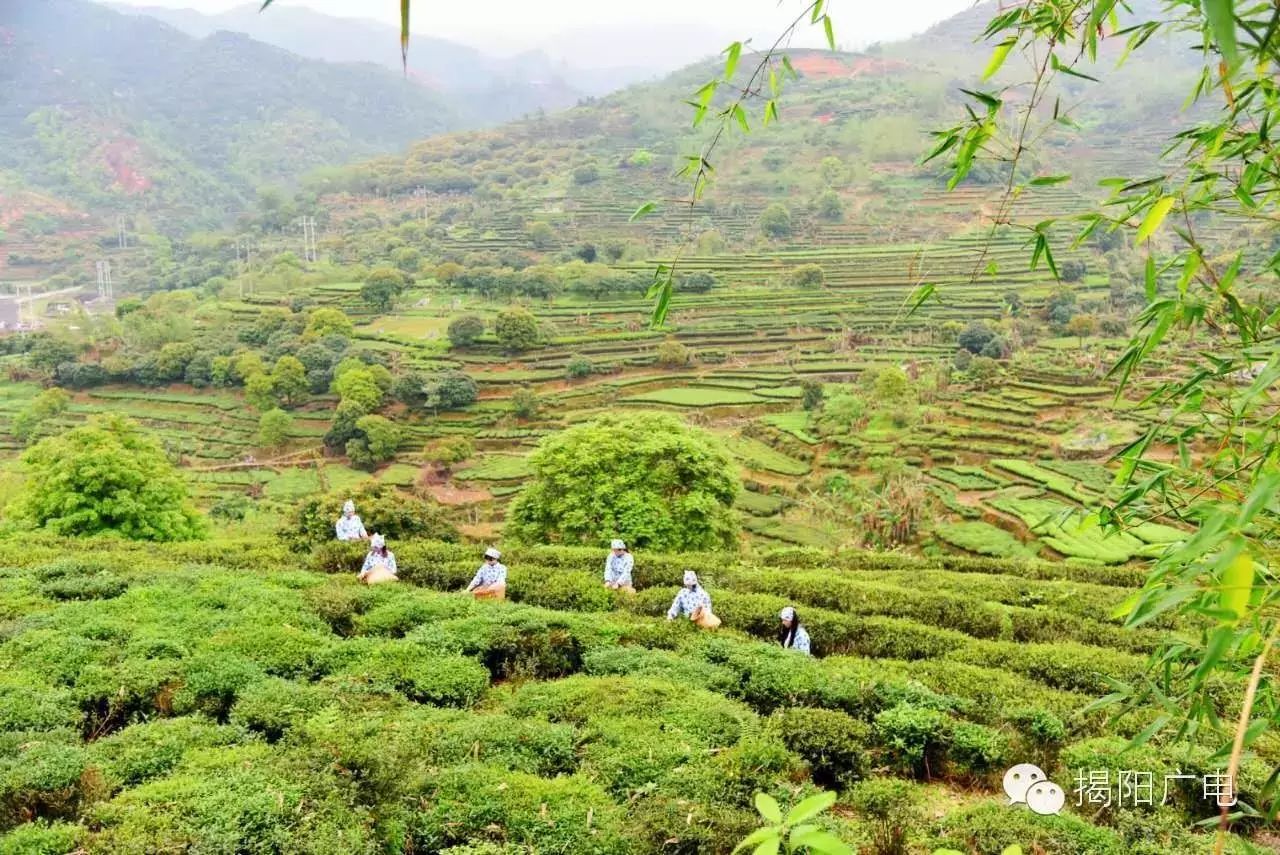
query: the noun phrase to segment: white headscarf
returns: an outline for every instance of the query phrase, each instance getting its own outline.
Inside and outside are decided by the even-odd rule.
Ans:
[[[611,543],[611,549],[618,549],[625,550],[626,546],[625,542],[619,539],[614,539]]]
[[[348,500],[344,502],[342,509],[343,514],[347,516],[354,515],[355,511],[355,506],[353,500]]]
[[[789,606],[782,609],[779,614],[780,619],[785,620],[795,620],[796,616],[796,610],[792,607]]]
[[[685,570],[683,576],[683,584],[686,586],[693,586],[698,584],[698,579],[695,572],[691,570]]]
[[[383,535],[379,534],[374,534],[371,538],[370,543],[371,549],[377,550],[383,548],[385,545],[385,539]]]
[[[492,558],[496,560],[500,558],[501,554],[496,548],[491,547],[486,549],[484,553],[484,557],[488,558]]]

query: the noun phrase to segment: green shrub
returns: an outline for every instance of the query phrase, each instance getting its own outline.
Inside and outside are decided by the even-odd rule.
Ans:
[[[241,692],[230,712],[230,723],[260,734],[270,742],[275,742],[323,707],[330,699],[325,692],[308,684],[272,677],[249,686]]]
[[[417,702],[443,706],[469,706],[477,700],[489,685],[489,673],[479,664],[470,658],[432,654],[419,645],[402,641],[387,641],[369,645],[360,657],[349,665],[342,673],[349,674],[371,688],[382,691],[396,691]]]
[[[166,712],[168,704],[167,698],[181,679],[182,663],[166,655],[167,651],[157,651],[156,658],[149,658],[145,654],[133,655],[113,663],[95,663],[85,666],[78,675],[75,688],[75,696],[84,715],[83,730],[89,734],[104,734],[133,721]]]
[[[49,819],[71,819],[75,817],[82,803],[92,798],[101,787],[101,779],[87,768],[87,757],[84,748],[76,744],[57,740],[11,734],[0,738],[0,827],[10,827],[37,817]]]
[[[193,751],[170,775],[124,791],[110,801],[93,806],[86,819],[97,830],[86,842],[86,850],[104,855],[133,855],[145,852],[293,853],[315,855],[341,852],[347,855],[373,855],[378,850],[368,815],[353,808],[348,802],[346,786],[325,771],[309,768],[261,744]]]
[[[638,799],[629,805],[628,810],[637,843],[651,851],[687,855],[708,852],[731,852],[737,844],[757,827],[758,817],[754,810],[737,808],[726,805],[691,802],[685,797],[657,793]]]
[[[526,684],[518,688],[505,703],[507,711],[516,716],[537,716],[552,721],[583,725],[593,721],[635,715],[642,709],[646,717],[660,721],[664,727],[683,730],[711,747],[735,744],[742,735],[744,726],[756,720],[751,712],[735,702],[712,693],[683,686],[667,680],[648,678],[597,677],[575,675],[565,679],[552,682]]]
[[[209,649],[228,651],[256,664],[267,674],[284,677],[314,676],[328,648],[333,642],[330,636],[315,631],[289,625],[256,624],[248,626],[239,626],[235,630],[216,636],[210,640]]]
[[[126,581],[109,572],[102,572],[92,575],[70,575],[43,582],[40,586],[40,591],[44,596],[57,600],[82,600],[111,599],[124,593],[128,586]]]
[[[101,770],[108,787],[114,791],[122,787],[133,786],[163,776],[176,768],[188,752],[205,748],[227,746],[245,740],[248,735],[237,728],[218,725],[199,716],[185,716],[174,718],[162,718],[129,726],[89,745],[90,758]]]
[[[653,720],[646,717],[646,710],[637,710],[634,715],[598,720],[589,725],[590,736],[582,750],[582,771],[620,801],[634,793],[656,789],[675,792],[688,791],[679,773],[704,761],[706,748],[684,731],[657,726]]]
[[[369,534],[380,533],[393,542],[398,539],[421,538],[453,542],[458,539],[458,532],[445,518],[439,505],[398,491],[394,486],[371,481],[355,490],[340,490],[303,500],[294,509],[279,531],[279,535],[287,541],[293,549],[303,550],[335,540],[334,526],[341,513],[343,502],[352,499]]]
[[[173,697],[173,710],[180,714],[199,711],[219,720],[225,719],[240,692],[250,685],[263,679],[265,675],[261,667],[246,657],[222,651],[205,651],[194,655],[182,663],[182,684]]]
[[[612,610],[616,595],[604,588],[600,577],[594,574],[561,572],[538,574],[537,578],[521,572],[513,572],[508,579],[508,594],[512,599],[544,608],[578,612],[596,612]]]
[[[1128,850],[1122,839],[1113,832],[1093,826],[1072,815],[1040,816],[1025,810],[1013,810],[1002,802],[995,804],[986,804],[952,813],[940,822],[941,830],[928,848],[946,847],[983,855],[999,855],[1010,845],[1020,845],[1026,851],[1058,852],[1079,855],[1122,855]]]
[[[874,728],[877,742],[882,746],[886,758],[898,769],[909,774],[927,777],[941,768],[941,761],[950,733],[950,722],[945,714],[936,710],[918,707],[903,703],[881,712],[875,717]]]
[[[581,667],[583,646],[575,632],[561,619],[531,610],[514,610],[499,615],[481,614],[449,620],[437,620],[414,631],[410,637],[412,641],[436,652],[458,654],[479,659],[495,679],[550,679],[576,673]]]
[[[0,834],[0,855],[63,855],[77,849],[77,843],[83,830],[77,826],[61,822],[36,821],[21,825],[6,834]]]
[[[356,620],[370,605],[380,592],[380,588],[373,588],[355,583],[353,579],[351,584],[344,585],[333,583],[313,587],[306,592],[305,599],[310,608],[339,636],[348,636],[354,633]]]
[[[947,754],[953,772],[980,778],[994,771],[1003,772],[1008,755],[1007,741],[1001,733],[985,726],[968,722],[956,722],[951,731],[950,744]]]
[[[875,855],[902,855],[906,852],[909,832],[920,824],[923,816],[920,793],[914,785],[905,781],[888,778],[875,778],[856,783],[850,793],[851,804],[873,827],[873,844]]]
[[[641,646],[605,646],[584,652],[582,659],[582,669],[586,674],[598,676],[619,675],[661,677],[687,685],[710,690],[720,694],[729,694],[739,682],[739,676],[731,669],[669,651],[649,649]]]
[[[722,804],[737,807],[748,807],[757,792],[772,792],[779,797],[786,794],[780,782],[801,779],[805,770],[803,760],[788,750],[777,735],[749,732],[730,748],[715,754],[711,761],[696,766],[682,783],[689,795],[705,803]]]
[[[421,785],[419,806],[410,819],[410,837],[416,851],[435,852],[451,845],[489,841],[513,843],[534,852],[591,855],[627,855],[632,847],[624,832],[625,814],[598,786],[573,776],[544,779],[489,766],[478,765],[455,768],[430,777]]]
[[[82,717],[69,689],[53,687],[32,672],[11,668],[0,670],[0,732],[17,731],[47,731],[76,726]]]
[[[868,749],[870,742],[870,727],[840,711],[805,708],[792,708],[779,711],[774,716],[771,724],[789,750],[795,752],[809,764],[815,783],[825,789],[842,789],[865,777],[869,768]]]

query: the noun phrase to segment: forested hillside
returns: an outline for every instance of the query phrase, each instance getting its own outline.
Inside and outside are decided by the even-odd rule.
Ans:
[[[585,94],[601,94],[598,77],[589,71],[572,70],[537,52],[508,57],[492,57],[479,49],[440,38],[415,33],[407,67],[410,78],[440,95],[471,124],[490,125],[543,109],[553,110],[572,105]],[[198,39],[221,30],[247,34],[255,40],[280,47],[301,56],[341,63],[364,62],[377,64],[400,73],[402,67],[396,28],[373,21],[326,16],[299,4],[280,3],[264,14],[258,4],[248,4],[209,16],[190,9],[119,6],[121,12],[153,16]]]
[[[222,223],[253,200],[260,185],[289,184],[306,170],[397,148],[414,139],[457,126],[460,120],[440,95],[386,69],[367,65],[338,65],[305,59],[237,34],[217,33],[199,41],[148,17],[122,14],[83,0],[54,0],[50,2],[5,4],[0,15],[0,83],[6,94],[0,117],[0,168],[16,173],[33,188],[52,191],[100,216],[147,211],[169,232],[179,223]]]

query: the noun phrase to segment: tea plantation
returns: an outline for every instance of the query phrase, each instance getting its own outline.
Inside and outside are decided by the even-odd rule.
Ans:
[[[1214,814],[1195,780],[1176,780],[1164,806],[1071,808],[1046,818],[1006,803],[998,782],[1014,762],[1036,762],[1071,794],[1078,769],[1214,774],[1211,749],[1152,745],[1119,753],[1149,717],[1132,715],[1107,727],[1103,714],[1081,711],[1112,679],[1136,679],[1158,634],[1190,630],[1176,625],[1125,631],[1108,616],[1142,575],[1123,567],[956,558],[929,561],[885,554],[784,549],[755,554],[638,555],[635,596],[608,592],[599,583],[597,550],[539,547],[509,550],[509,602],[480,603],[459,592],[475,568],[475,548],[427,542],[397,544],[402,583],[369,589],[354,580],[363,549],[334,543],[300,556],[265,538],[154,545],[37,539],[0,546],[0,853],[282,852],[619,853],[727,852],[759,822],[750,804],[757,790],[772,794],[785,806],[820,788],[839,792],[839,803],[821,822],[865,852],[930,851],[934,846],[991,854],[1010,844],[1053,853],[1200,852],[1210,839],[1188,832],[1191,821]],[[698,567],[725,625],[713,634],[662,618],[683,568]],[[814,659],[773,643],[777,611],[794,603],[814,638]],[[1252,802],[1280,748],[1266,741],[1241,772],[1240,799]]]

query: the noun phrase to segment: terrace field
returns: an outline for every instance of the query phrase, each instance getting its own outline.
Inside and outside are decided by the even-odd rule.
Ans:
[[[726,852],[755,825],[749,802],[761,790],[790,805],[818,787],[837,789],[847,805],[820,822],[853,845],[872,845],[878,821],[901,827],[913,852],[946,845],[988,854],[1014,843],[1055,853],[1203,852],[1208,840],[1174,827],[1211,812],[1196,786],[1178,787],[1165,807],[1040,817],[1007,803],[997,789],[1005,767],[1031,759],[1068,789],[1081,768],[1146,768],[1212,772],[1209,749],[1152,745],[1122,756],[1123,739],[1145,726],[1148,714],[1113,723],[1079,710],[1112,677],[1137,676],[1157,636],[1183,627],[1124,631],[1107,616],[1141,577],[1130,569],[983,559],[922,560],[869,553],[786,549],[762,554],[697,556],[724,627],[712,636],[661,619],[688,555],[638,554],[635,596],[613,595],[599,587],[596,550],[534,547],[508,552],[510,603],[477,603],[457,592],[475,568],[473,548],[423,542],[397,544],[403,584],[370,590],[353,579],[362,550],[324,546],[311,555],[285,553],[273,538],[156,547],[40,539],[0,547],[0,605],[6,620],[0,651],[0,739],[5,746],[0,852],[278,851],[283,852],[480,851],[569,853]],[[814,660],[770,644],[775,612],[795,603],[814,637]],[[898,804],[885,819],[862,808],[894,774]],[[1261,757],[1242,769],[1240,798],[1251,798],[1267,774]],[[1269,739],[1257,752],[1273,762],[1278,749]]]

